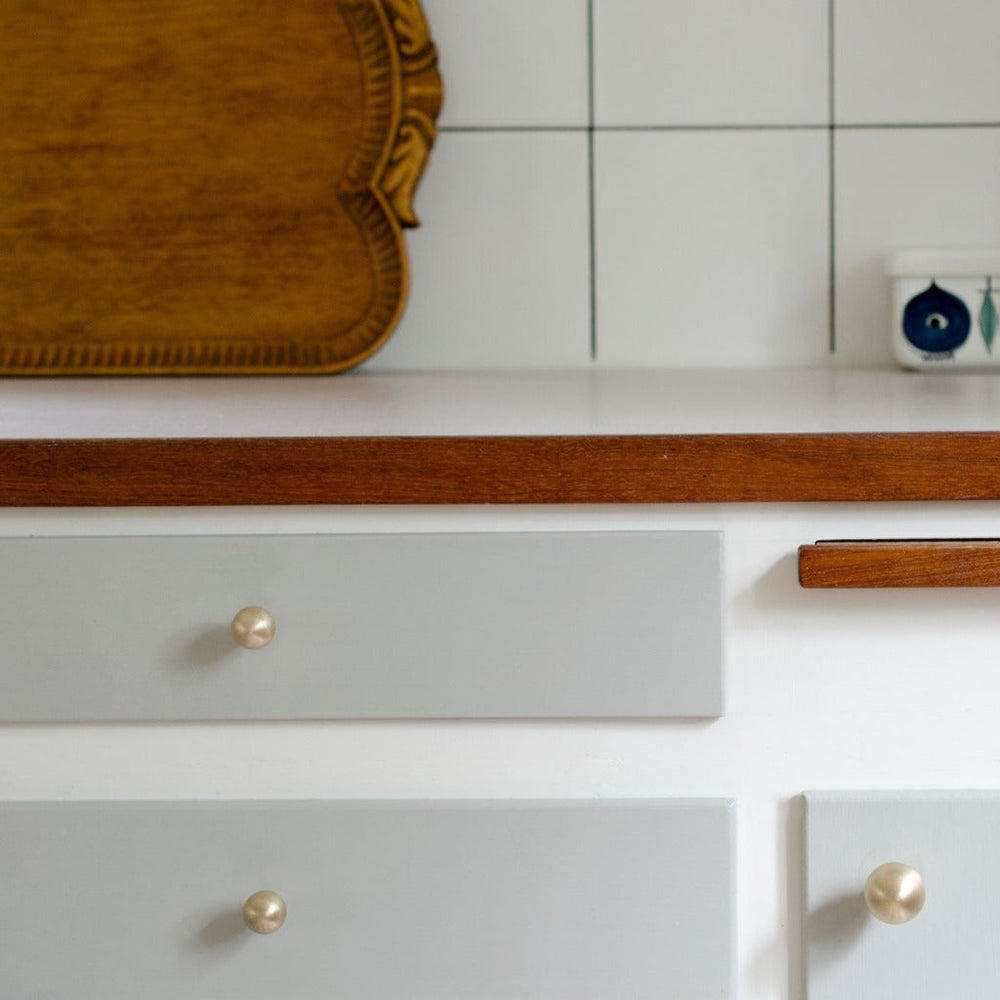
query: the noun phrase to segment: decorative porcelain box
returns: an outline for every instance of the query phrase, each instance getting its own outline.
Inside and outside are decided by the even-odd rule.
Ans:
[[[997,297],[1000,292],[1000,248],[957,250],[919,250],[898,252],[888,259],[886,269],[893,286],[892,302],[893,344],[895,358],[905,367],[928,371],[955,371],[1000,368],[1000,345],[997,340],[1000,317]]]

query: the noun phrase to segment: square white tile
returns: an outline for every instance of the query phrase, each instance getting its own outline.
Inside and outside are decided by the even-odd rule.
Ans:
[[[886,255],[899,249],[995,246],[1000,216],[1000,129],[942,129],[863,130],[838,132],[836,139],[837,239],[837,364],[849,367],[893,367],[890,334],[890,284],[883,271]]]
[[[441,123],[443,127],[494,126],[586,126],[588,122],[588,0],[422,0],[439,53],[446,94]]]
[[[585,133],[449,133],[440,137],[415,204],[424,225],[408,237],[412,276],[410,301],[402,320],[386,346],[366,366],[370,370],[575,367],[590,362],[590,285],[587,139]]]
[[[725,367],[792,367],[827,363],[829,336],[828,134],[810,131],[607,133],[597,135],[597,338],[599,363],[611,366]]]
[[[841,123],[939,123],[1000,122],[1000,4],[995,0],[948,0],[835,0],[835,42],[836,118]]]
[[[829,21],[827,0],[633,0],[595,0],[595,120],[601,126],[737,124],[823,124],[829,121]]]

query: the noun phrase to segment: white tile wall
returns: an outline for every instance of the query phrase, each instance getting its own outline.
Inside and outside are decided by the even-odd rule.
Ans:
[[[569,367],[589,363],[590,297],[587,142],[585,133],[474,133],[443,134],[416,204],[424,225],[409,236],[412,277],[410,302],[405,315],[386,347],[368,364],[371,370],[401,369]]]
[[[836,0],[836,104],[838,121],[844,123],[1000,123],[1000,1],[985,0]]]
[[[828,355],[829,333],[828,275],[828,145],[826,133],[809,131],[753,131],[745,132],[650,132],[600,133],[596,144],[598,360],[613,366],[724,367],[793,366],[823,363]]]
[[[446,99],[441,125],[448,127],[546,126],[588,126],[588,8],[586,0],[422,0],[432,28],[446,82]]]
[[[1000,242],[1000,0],[723,0],[423,0],[439,47],[447,92],[442,135],[418,201],[425,228],[410,238],[414,283],[410,307],[396,335],[368,367],[381,369],[618,366],[813,366],[830,364],[830,329],[835,333],[834,365],[890,366],[882,256],[893,249]]]
[[[594,0],[595,50],[595,121],[602,126],[777,124],[825,124],[829,118],[828,0],[636,0]]]
[[[837,156],[837,364],[852,367],[883,367],[891,365],[889,285],[882,272],[887,253],[902,247],[986,246],[1000,244],[1000,129],[941,129],[867,130],[847,131],[838,135]]]

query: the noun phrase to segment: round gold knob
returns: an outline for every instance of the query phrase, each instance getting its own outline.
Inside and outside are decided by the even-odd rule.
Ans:
[[[286,905],[282,897],[271,891],[263,890],[254,893],[245,901],[242,913],[244,922],[251,931],[260,934],[270,934],[280,929],[284,922],[287,914]]]
[[[898,862],[891,862],[879,866],[869,876],[864,887],[864,898],[870,912],[881,921],[891,924],[900,924],[912,921],[920,912],[926,900],[926,890],[923,876],[911,866]]]
[[[250,606],[242,609],[235,616],[231,625],[231,632],[234,639],[237,643],[245,648],[253,650],[262,648],[270,643],[275,636],[276,626],[274,618],[265,608],[257,606]]]

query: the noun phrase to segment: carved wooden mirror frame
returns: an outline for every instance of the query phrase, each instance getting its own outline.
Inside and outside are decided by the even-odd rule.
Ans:
[[[281,0],[281,4],[245,5],[239,0],[153,0],[80,4],[75,0],[1,0],[5,16],[0,38],[0,299],[0,374],[255,374],[333,372],[357,365],[384,344],[401,316],[409,286],[403,228],[417,225],[412,199],[434,141],[443,92],[435,50],[419,0]]]

